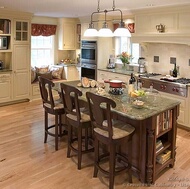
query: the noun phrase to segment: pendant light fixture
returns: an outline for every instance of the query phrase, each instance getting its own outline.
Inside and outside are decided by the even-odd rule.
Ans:
[[[103,10],[101,11],[99,7],[100,0],[98,0],[98,6],[97,11],[92,13],[91,16],[91,23],[89,24],[89,28],[84,32],[84,36],[89,37],[107,37],[120,36],[118,37],[124,36],[131,37],[131,34],[127,28],[125,28],[125,23],[123,21],[123,15],[121,10],[119,9],[115,9],[115,0],[113,0],[113,6],[111,10]],[[119,11],[120,13],[120,22],[119,26],[114,32],[114,34],[108,27],[107,21],[106,17],[108,12],[112,12],[114,11]],[[94,22],[99,22],[94,20],[93,19],[93,15],[96,14],[101,14],[99,13],[103,13],[105,14],[103,26],[98,32],[94,27]]]

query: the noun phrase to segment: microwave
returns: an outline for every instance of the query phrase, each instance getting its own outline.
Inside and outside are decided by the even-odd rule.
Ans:
[[[3,50],[8,49],[8,38],[5,36],[0,36],[0,50]]]

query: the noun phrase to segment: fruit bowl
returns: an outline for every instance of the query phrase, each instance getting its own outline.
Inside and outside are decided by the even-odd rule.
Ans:
[[[132,102],[133,107],[140,109],[143,108],[144,104],[144,102],[140,100],[136,100]]]

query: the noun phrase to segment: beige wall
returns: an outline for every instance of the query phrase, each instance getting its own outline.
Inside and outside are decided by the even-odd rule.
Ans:
[[[147,68],[148,72],[160,73],[165,74],[169,74],[169,70],[173,69],[174,65],[172,64],[170,64],[170,57],[176,57],[176,65],[179,66],[180,77],[185,77],[190,78],[190,68],[189,64],[190,54],[190,46],[186,45],[178,44],[156,43],[147,43],[142,45],[142,56],[145,57],[148,63],[148,64]],[[159,56],[159,62],[154,62],[154,56]]]

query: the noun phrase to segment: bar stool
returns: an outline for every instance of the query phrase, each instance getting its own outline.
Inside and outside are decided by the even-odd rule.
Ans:
[[[97,177],[98,171],[99,169],[103,173],[109,176],[109,189],[114,189],[114,176],[124,171],[128,170],[129,182],[133,182],[132,181],[131,160],[132,136],[135,130],[135,128],[128,124],[124,122],[117,120],[112,120],[112,113],[111,108],[116,108],[116,103],[112,100],[105,97],[94,94],[90,92],[87,92],[86,95],[88,101],[91,121],[94,128],[94,144],[95,152],[94,173],[94,177]],[[127,144],[128,150],[128,154],[127,156],[121,153],[121,148],[120,148],[123,144]],[[106,145],[109,149],[107,153],[103,152],[102,151],[100,155],[100,144]],[[107,158],[109,162],[109,169],[108,171],[101,165]],[[119,166],[116,171],[116,161]]]
[[[71,156],[71,151],[75,152],[77,154],[78,158],[78,167],[79,171],[81,169],[82,155],[83,154],[94,151],[94,149],[92,145],[92,128],[91,124],[90,117],[87,113],[86,115],[86,109],[81,107],[79,103],[79,97],[82,96],[82,92],[76,88],[72,86],[62,83],[60,84],[61,88],[61,93],[62,99],[65,109],[66,115],[66,119],[68,126],[68,144],[67,157],[70,158]],[[77,140],[78,146],[74,145],[74,141],[75,143]],[[83,149],[83,145],[84,143],[84,147]]]
[[[67,134],[67,130],[63,130],[63,127],[67,127],[65,126],[67,125],[63,124],[62,116],[66,115],[65,114],[65,112],[63,104],[61,101],[55,100],[54,99],[52,92],[52,87],[54,87],[54,83],[52,81],[41,76],[38,77],[39,83],[40,92],[41,96],[43,105],[45,116],[45,131],[44,144],[45,142],[46,144],[48,135],[55,137],[55,149],[57,152],[58,148],[58,138],[63,136]],[[54,115],[55,117],[55,122],[53,125],[49,125],[48,120],[48,114]],[[55,131],[53,131],[53,128],[55,128]]]

